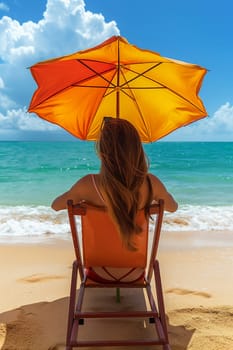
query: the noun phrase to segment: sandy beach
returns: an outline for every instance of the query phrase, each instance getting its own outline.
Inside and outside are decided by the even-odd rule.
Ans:
[[[233,232],[229,231],[209,232],[163,232],[159,252],[159,257],[165,300],[170,342],[173,350],[189,349],[194,350],[233,350]],[[74,258],[72,245],[70,241],[48,239],[47,243],[21,244],[1,244],[0,249],[0,264],[1,268],[0,289],[0,350],[64,350],[69,289],[70,285],[71,265]],[[95,304],[97,299],[99,305],[107,307],[113,300],[108,291],[103,292],[88,296],[88,302]],[[138,325],[134,328],[124,320],[125,324],[116,324],[112,332],[120,332],[119,327],[128,334],[133,331],[137,337],[144,330]],[[134,294],[125,290],[125,298],[139,303],[142,296],[139,292]],[[101,332],[99,328],[102,325],[105,330],[106,324],[101,324],[88,330],[93,334]]]

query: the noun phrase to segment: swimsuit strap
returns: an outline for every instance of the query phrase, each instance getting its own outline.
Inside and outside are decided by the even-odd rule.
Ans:
[[[91,174],[92,181],[96,191],[99,197],[102,201],[104,204],[105,202],[105,201],[103,197],[96,184],[95,177],[95,175],[93,174]]]

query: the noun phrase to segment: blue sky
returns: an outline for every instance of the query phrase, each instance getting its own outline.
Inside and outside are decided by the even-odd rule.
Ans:
[[[36,62],[50,58],[70,53],[96,45],[112,35],[121,35],[127,38],[129,42],[143,48],[156,51],[165,56],[201,65],[210,70],[205,78],[200,95],[208,111],[209,117],[177,131],[168,136],[165,140],[183,141],[233,141],[233,28],[232,24],[233,2],[229,0],[216,1],[204,0],[189,1],[185,0],[147,0],[143,1],[135,0],[42,0],[38,1],[18,0],[0,1],[0,140],[37,140],[44,139],[55,140],[72,139],[69,135],[57,127],[27,112],[32,94],[35,89],[35,84],[27,68]]]

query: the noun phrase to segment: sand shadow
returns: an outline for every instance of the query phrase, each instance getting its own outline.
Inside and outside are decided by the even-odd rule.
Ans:
[[[0,350],[63,350],[66,336],[66,328],[69,298],[66,297],[52,302],[42,302],[23,306],[14,310],[0,314]],[[80,337],[89,339],[94,336],[104,337],[118,334],[121,337],[129,337],[136,338],[145,337],[149,338],[154,336],[154,326],[142,320],[116,320],[105,320],[98,321],[94,320],[90,320],[81,328]],[[113,310],[118,309],[134,310],[136,305],[137,310],[145,307],[144,297],[142,291],[133,289],[129,290],[122,290],[121,303],[116,303],[114,294],[112,290],[96,290],[89,290],[86,295],[85,302],[88,309],[97,310],[101,309],[108,310],[113,305]],[[168,327],[170,343],[173,350],[182,350],[187,349],[194,331],[181,326],[174,326],[170,324],[168,318]],[[134,347],[105,347],[102,349],[118,349],[129,349]],[[147,347],[140,347],[144,350],[157,348],[152,345]],[[162,347],[157,347],[158,350],[162,349]]]

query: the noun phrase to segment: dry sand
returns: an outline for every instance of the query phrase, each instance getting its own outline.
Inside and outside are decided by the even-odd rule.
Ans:
[[[172,350],[186,349],[193,350],[233,350],[233,232],[194,232],[174,233],[163,233],[160,246],[159,257],[168,322],[169,336]],[[17,244],[1,245],[0,250],[0,350],[60,350],[64,349],[71,269],[71,265],[74,258],[71,242],[54,240],[43,244]],[[126,321],[117,321],[109,332],[120,334],[119,328],[126,333],[137,336],[144,332],[143,326],[139,323],[135,325]],[[88,296],[87,303],[108,307],[114,300],[110,290],[99,293],[94,291]],[[143,301],[141,292],[123,291],[123,306],[127,301],[139,303]],[[105,333],[107,326],[104,322],[82,331],[100,334],[102,325]],[[145,350],[154,347],[140,347]]]

